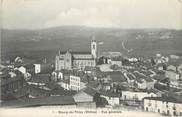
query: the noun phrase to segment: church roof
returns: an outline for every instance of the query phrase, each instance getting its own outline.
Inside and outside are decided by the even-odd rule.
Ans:
[[[71,54],[91,54],[91,52],[89,51],[69,51]],[[65,54],[67,51],[59,51],[59,54]]]

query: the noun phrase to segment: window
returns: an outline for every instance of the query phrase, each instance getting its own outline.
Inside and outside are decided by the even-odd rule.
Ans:
[[[93,45],[93,49],[95,49],[95,45]]]
[[[124,95],[124,100],[126,100],[126,95]]]
[[[167,115],[171,114],[170,113],[168,109],[167,111]]]
[[[160,109],[158,109],[158,113],[160,113]]]
[[[69,59],[66,59],[66,62],[69,62]]]
[[[173,110],[176,110],[176,107],[174,103],[173,108]]]
[[[173,115],[176,116],[176,111],[175,112],[174,110]]]
[[[155,106],[157,109],[157,101],[155,101]]]
[[[146,107],[146,111],[148,111],[148,107]]]

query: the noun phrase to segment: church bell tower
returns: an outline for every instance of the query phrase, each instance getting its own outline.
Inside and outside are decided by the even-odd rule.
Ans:
[[[95,60],[97,57],[97,45],[96,41],[94,37],[92,37],[91,44],[91,53]]]

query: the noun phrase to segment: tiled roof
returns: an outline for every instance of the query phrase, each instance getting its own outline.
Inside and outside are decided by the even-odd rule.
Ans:
[[[118,57],[112,57],[111,60],[114,61],[121,61],[122,59]]]
[[[180,103],[182,103],[182,100],[180,100],[174,97],[146,97],[143,99],[155,100],[167,102]]]
[[[98,92],[97,91],[91,88],[87,87],[88,88],[84,89],[84,92],[92,96],[96,96],[94,95]]]
[[[127,74],[127,76],[130,80],[134,80],[135,79],[131,74]]]
[[[41,72],[38,74],[43,74],[52,73],[54,69],[51,64],[41,64]]]
[[[110,97],[119,97],[118,93],[117,93],[110,91],[100,91],[101,95],[107,96]]]
[[[113,83],[114,82],[127,82],[127,80],[121,72],[110,72],[109,75]]]
[[[74,51],[76,52],[70,52],[73,54],[91,54],[91,52],[90,51],[86,51],[78,52]]]
[[[90,82],[86,85],[92,88],[97,88],[99,85],[100,84],[96,81],[92,81]]]
[[[74,51],[69,51],[71,54],[91,54],[91,52],[87,51],[80,51],[82,52]],[[67,51],[59,51],[60,54],[65,54]]]
[[[33,76],[32,77],[30,80],[30,82],[41,83],[49,83],[50,82],[50,78],[51,78],[50,74],[37,74]]]
[[[50,93],[52,95],[57,95],[68,96],[72,96],[77,93],[75,92],[77,91],[70,91],[72,90],[68,91],[70,90],[65,90],[65,89],[61,87],[62,88],[57,89],[59,88],[51,90]]]
[[[50,91],[43,89],[40,88],[36,86],[32,85],[29,85],[27,86],[30,91],[31,96],[32,95],[36,95],[43,96],[43,97],[49,95],[50,93]]]
[[[75,58],[72,60],[94,60],[94,58]]]

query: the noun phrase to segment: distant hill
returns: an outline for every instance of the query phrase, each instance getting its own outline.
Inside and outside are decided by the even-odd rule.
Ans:
[[[3,29],[2,32],[2,41],[1,39],[2,58],[12,59],[16,56],[24,56],[29,58],[40,59],[46,58],[53,61],[55,55],[60,48],[63,52],[64,51],[70,48],[76,51],[90,51],[90,41],[92,36],[95,36],[95,39],[100,42],[103,42],[103,45],[99,45],[99,51],[119,51],[126,55],[143,56],[151,56],[156,53],[171,54],[178,54],[182,55],[182,30],[155,29],[128,29],[106,28],[91,28],[87,27],[69,26],[64,27],[58,27],[46,29],[38,30],[13,30]],[[128,50],[132,50],[128,54]]]

